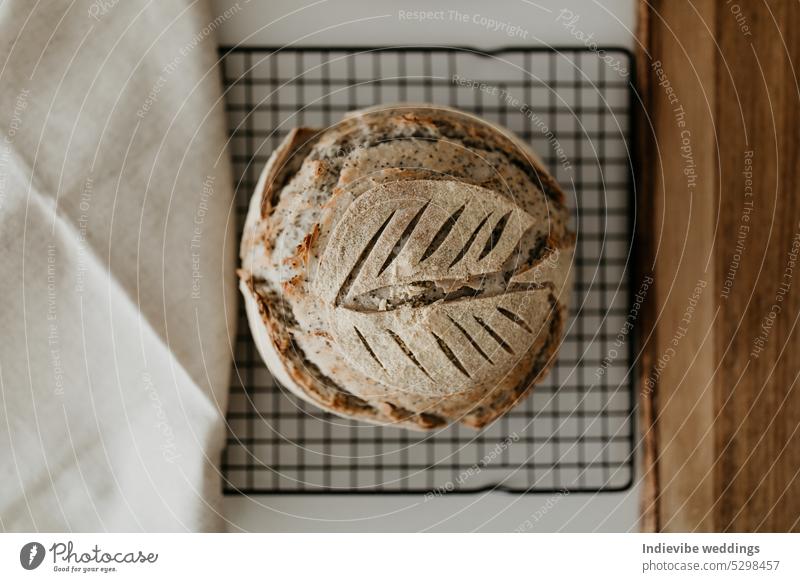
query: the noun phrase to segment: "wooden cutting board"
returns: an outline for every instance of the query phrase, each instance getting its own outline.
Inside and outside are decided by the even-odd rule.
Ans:
[[[800,20],[798,1],[652,0],[640,5],[638,84],[645,108],[639,120],[637,238],[641,277],[652,277],[640,326],[642,428],[645,445],[645,493],[642,504],[643,528],[647,531],[800,531],[800,303]]]

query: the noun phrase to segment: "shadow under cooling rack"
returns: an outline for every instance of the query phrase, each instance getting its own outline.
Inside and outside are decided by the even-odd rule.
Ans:
[[[396,102],[425,102],[453,106],[507,127],[530,143],[562,185],[571,206],[576,234],[575,281],[566,336],[552,371],[527,399],[492,425],[478,432],[458,425],[427,434],[369,425],[320,412],[276,384],[261,361],[251,338],[241,301],[223,466],[225,493],[367,493],[466,492],[493,488],[517,492],[595,492],[624,490],[632,483],[634,462],[634,393],[629,325],[631,313],[630,258],[632,211],[631,157],[627,144],[631,129],[631,56],[624,50],[606,49],[603,56],[585,49],[510,49],[488,53],[465,49],[420,47],[340,49],[246,47],[220,50],[236,187],[236,208],[240,231],[255,182],[268,156],[291,128],[302,125],[326,128],[351,109]]]

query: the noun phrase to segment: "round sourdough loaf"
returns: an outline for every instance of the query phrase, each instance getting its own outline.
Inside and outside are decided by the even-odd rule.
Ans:
[[[455,421],[480,428],[514,406],[545,373],[553,361],[563,334],[574,244],[562,191],[527,147],[507,131],[466,113],[433,105],[397,105],[353,112],[329,129],[294,128],[267,162],[251,201],[242,239],[240,279],[250,326],[262,358],[278,381],[295,394],[323,409],[342,416],[429,430]]]

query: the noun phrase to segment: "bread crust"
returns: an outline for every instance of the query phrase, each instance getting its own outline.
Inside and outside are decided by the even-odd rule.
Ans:
[[[294,129],[267,162],[252,198],[242,239],[240,279],[250,325],[259,352],[278,382],[305,400],[341,416],[425,431],[456,421],[478,429],[494,420],[522,399],[552,366],[564,329],[575,239],[567,227],[568,215],[562,191],[527,146],[505,130],[454,109],[423,105],[397,105],[349,113],[341,123],[323,131],[307,128]]]

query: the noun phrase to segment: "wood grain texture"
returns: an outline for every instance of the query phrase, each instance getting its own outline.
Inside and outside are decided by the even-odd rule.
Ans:
[[[642,4],[640,24],[639,83],[646,109],[641,120],[638,239],[647,241],[639,257],[642,265],[651,265],[654,280],[641,328],[644,354],[641,379],[646,481],[642,529],[665,531],[795,531],[800,529],[800,390],[796,386],[800,365],[800,255],[800,199],[797,194],[800,175],[800,93],[795,65],[800,63],[800,2],[729,2],[669,0]]]

